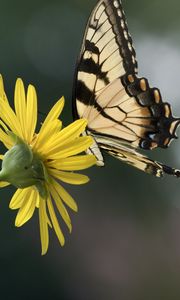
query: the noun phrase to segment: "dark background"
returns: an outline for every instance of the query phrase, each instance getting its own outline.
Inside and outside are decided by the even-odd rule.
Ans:
[[[102,299],[107,300],[180,300],[180,185],[177,179],[168,177],[161,179],[154,178],[138,171],[106,155],[106,168],[93,168],[85,172],[91,177],[90,183],[84,186],[66,186],[78,203],[79,211],[77,215],[72,214],[73,231],[70,236],[62,223],[67,243],[61,248],[54,233],[50,233],[50,247],[47,255],[41,258],[40,249],[38,217],[37,212],[32,220],[20,229],[14,227],[15,212],[8,209],[8,204],[15,189],[7,188],[0,191],[0,299],[15,299],[94,300]],[[63,118],[65,125],[72,121],[71,96],[74,69],[86,21],[96,1],[75,0],[63,1],[32,0],[28,1],[14,0],[0,1],[0,72],[3,76],[9,100],[12,101],[15,81],[18,76],[24,79],[26,86],[32,82],[37,89],[39,101],[40,111],[47,113],[53,104],[61,95],[65,95],[66,103]],[[137,0],[123,2],[136,49],[140,74],[149,78],[152,85],[160,88],[164,99],[172,103],[173,111],[180,116],[180,78],[179,74],[180,58],[180,0]],[[153,158],[174,166],[180,166],[179,150],[180,140],[173,142],[169,150],[156,150],[148,155]]]

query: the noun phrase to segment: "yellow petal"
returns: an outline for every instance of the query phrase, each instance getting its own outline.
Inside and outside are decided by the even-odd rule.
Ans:
[[[18,79],[17,79],[15,87],[14,100],[16,114],[18,119],[20,123],[21,128],[24,138],[26,135],[26,126],[27,122],[26,117],[26,104],[25,91],[23,82],[20,78]]]
[[[36,207],[39,208],[40,202],[40,197],[38,192],[37,194],[36,203]]]
[[[0,124],[6,133],[9,129],[8,128],[2,120],[0,120]]]
[[[63,234],[61,230],[56,216],[55,213],[52,203],[51,199],[49,198],[48,197],[47,203],[49,212],[53,226],[59,241],[62,247],[64,245],[65,241]]]
[[[8,102],[4,89],[3,79],[1,75],[0,76],[0,98],[4,100],[6,102]]]
[[[57,101],[55,105],[54,105],[44,121],[42,126],[44,127],[45,126],[52,121],[58,118],[62,111],[64,106],[64,97],[63,97],[58,101]]]
[[[52,182],[55,189],[59,196],[63,201],[68,206],[73,210],[76,212],[78,211],[77,205],[75,201],[67,191],[58,183],[52,178]]]
[[[9,205],[9,208],[13,209],[17,209],[21,207],[23,203],[24,200],[28,199],[29,193],[30,195],[31,188],[27,188],[25,189],[17,189],[17,190],[13,196]]]
[[[46,149],[50,150],[47,148],[46,144],[48,144],[48,142],[52,137],[55,138],[55,134],[60,131],[62,126],[62,122],[60,120],[56,119],[57,120],[52,121],[49,123],[47,123],[46,127],[42,127],[38,135],[34,145],[33,144],[33,149],[38,150],[36,151],[44,153],[47,151]]]
[[[15,224],[16,227],[19,227],[26,223],[32,216],[34,212],[36,205],[36,199],[37,193],[36,191],[32,189],[30,193],[23,202],[22,206],[20,208],[16,217]]]
[[[6,102],[1,99],[0,100],[0,112],[1,118],[6,124],[10,129],[12,131],[21,138],[23,138],[23,136],[19,120],[18,119],[14,112],[7,102]]]
[[[46,254],[46,253],[48,249],[49,241],[48,224],[47,219],[46,206],[46,202],[45,200],[41,198],[40,200],[39,207],[39,215],[40,233],[41,245],[42,251],[42,255]]]
[[[0,141],[4,144],[7,149],[10,149],[13,145],[12,139],[11,139],[9,135],[5,133],[1,128],[0,131]]]
[[[53,148],[48,152],[46,154],[48,158],[48,159],[52,159],[56,160],[64,158],[78,154],[86,150],[91,146],[93,142],[93,138],[89,136],[84,136],[86,137],[81,137],[77,138],[73,141],[62,146],[61,144],[59,145],[55,148]]]
[[[0,187],[2,188],[10,185],[10,183],[6,182],[0,182]]]
[[[70,231],[70,233],[72,229],[71,222],[69,215],[59,196],[59,195],[55,189],[53,185],[49,185],[49,189],[52,196],[55,202],[60,214]]]
[[[88,168],[92,166],[96,163],[96,159],[94,155],[80,155],[78,156],[70,157],[62,159],[50,161],[47,165],[49,166],[47,167],[53,167],[60,170],[71,171],[82,170]]]
[[[88,182],[89,182],[89,178],[85,175],[73,173],[60,171],[58,170],[49,168],[49,173],[54,177],[66,183],[77,185],[84,184]]]
[[[36,126],[37,120],[37,97],[35,88],[31,85],[29,85],[27,95],[27,102],[26,123],[27,124],[25,130],[26,128],[27,142],[31,143],[30,142],[32,141]]]
[[[80,119],[72,123],[59,132],[54,140],[50,140],[49,143],[49,148],[52,149],[52,148],[55,149],[59,147],[60,144],[61,146],[61,147],[65,144],[66,144],[74,140],[84,131],[87,125],[87,121],[84,119]]]

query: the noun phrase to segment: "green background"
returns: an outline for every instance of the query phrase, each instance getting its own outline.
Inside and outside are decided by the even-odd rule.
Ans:
[[[40,251],[38,216],[37,212],[31,221],[19,229],[14,227],[15,212],[8,209],[10,199],[14,192],[13,187],[0,190],[0,297],[5,300],[14,299],[93,300],[101,299],[106,300],[173,300],[180,299],[180,187],[178,179],[170,178],[158,179],[140,172],[112,158],[105,155],[106,166],[102,168],[95,167],[85,172],[91,177],[90,184],[83,186],[66,186],[78,203],[79,209],[78,215],[72,214],[73,231],[70,236],[62,223],[67,243],[61,248],[53,231],[50,234],[50,247],[47,255],[41,258]],[[0,1],[0,72],[3,76],[8,97],[12,101],[15,81],[17,77],[22,77],[26,85],[33,83],[37,89],[39,101],[39,110],[45,114],[61,95],[65,95],[66,105],[62,116],[65,125],[72,121],[71,94],[75,64],[87,19],[96,1],[75,0],[63,1],[32,0],[28,1],[14,0]],[[180,2],[176,0],[153,0],[149,1],[133,0],[123,2],[130,30],[133,37],[139,63],[139,73],[149,79],[151,84],[160,88],[164,99],[171,102],[176,115],[180,115],[180,78],[179,74],[180,58]],[[180,166],[179,150],[180,144],[179,140],[172,143],[169,150],[156,150],[149,154],[150,157],[174,166]]]

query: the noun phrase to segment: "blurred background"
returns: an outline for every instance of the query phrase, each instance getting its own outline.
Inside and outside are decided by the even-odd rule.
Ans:
[[[41,257],[39,234],[38,215],[20,229],[14,227],[16,211],[9,211],[8,204],[15,190],[8,188],[0,190],[0,297],[7,300],[12,299],[94,300],[102,299],[107,300],[173,300],[180,299],[180,185],[177,179],[169,177],[162,179],[154,178],[105,155],[106,164],[104,168],[92,168],[86,172],[91,178],[90,183],[84,186],[65,186],[77,201],[79,208],[78,214],[72,214],[73,231],[70,235],[62,223],[67,243],[61,248],[54,233],[50,232],[50,247],[46,256]],[[66,103],[63,118],[65,125],[72,121],[71,94],[76,58],[79,52],[86,21],[96,1],[72,0],[67,1],[63,0],[33,0],[29,1],[15,0],[0,1],[0,72],[4,78],[8,98],[12,101],[15,81],[18,76],[24,79],[26,86],[32,82],[37,89],[41,112],[47,113],[53,104],[61,95],[65,95]],[[180,78],[179,74],[180,60],[180,0],[153,0],[149,1],[137,0],[135,1],[124,1],[124,7],[136,50],[139,64],[139,74],[148,78],[151,84],[160,88],[164,99],[172,103],[174,113],[180,116]],[[180,140],[173,142],[168,150],[157,150],[147,154],[152,158],[176,167],[180,167]]]

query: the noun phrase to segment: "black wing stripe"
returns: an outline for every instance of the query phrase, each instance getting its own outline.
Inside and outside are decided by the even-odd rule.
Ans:
[[[96,45],[88,40],[87,39],[85,43],[86,51],[87,51],[91,52],[95,54],[99,55],[99,48],[95,46]]]
[[[109,17],[116,40],[116,41],[119,46],[120,55],[121,55],[123,59],[124,67],[127,71],[129,73],[134,74],[132,73],[137,73],[137,62],[135,59],[136,54],[132,44],[132,39],[129,33],[125,16],[121,3],[118,3],[118,1],[114,1],[113,3],[117,3],[117,5],[109,5],[109,11],[107,8],[107,12],[109,16]],[[122,17],[119,16],[117,12],[120,12],[120,15],[122,15]],[[128,43],[130,43],[131,47],[129,49]],[[122,25],[121,21],[123,21],[123,27],[120,25]],[[111,1],[109,0],[106,2],[111,3]],[[117,7],[119,7],[118,9],[117,11]]]

